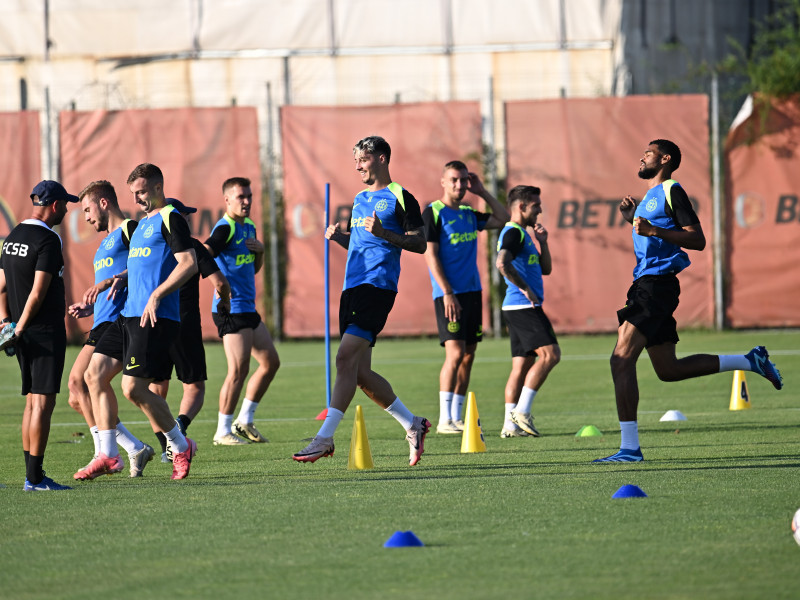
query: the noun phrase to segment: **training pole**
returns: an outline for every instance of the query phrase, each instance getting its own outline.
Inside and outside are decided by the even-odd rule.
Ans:
[[[325,333],[326,401],[326,408],[330,406],[331,398],[331,367],[330,344],[330,304],[329,300],[330,274],[329,257],[330,241],[325,236],[324,257],[324,271]],[[326,229],[330,221],[330,184],[326,182],[325,189],[325,206],[324,221]]]

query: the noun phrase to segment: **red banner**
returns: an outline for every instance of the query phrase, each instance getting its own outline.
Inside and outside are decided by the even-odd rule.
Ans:
[[[727,207],[726,227],[729,250],[728,263],[729,269],[727,319],[732,327],[779,327],[800,325],[800,277],[795,276],[800,253],[797,243],[800,226],[800,169],[797,162],[800,149],[800,100],[796,97],[789,101],[773,103],[768,107],[756,102],[757,110],[730,132],[726,145]]]
[[[41,179],[40,142],[39,113],[31,111],[14,113],[0,113],[0,148],[5,149],[0,156],[0,241],[4,240],[12,228],[21,221],[30,217],[32,208],[30,194],[33,188]]]
[[[331,221],[348,219],[354,196],[363,188],[354,166],[352,148],[358,140],[369,135],[382,135],[392,147],[390,166],[392,178],[417,197],[421,209],[442,195],[440,180],[443,164],[458,158],[480,173],[478,160],[481,155],[481,116],[477,102],[453,102],[364,107],[283,107],[281,112],[284,170],[284,192],[288,259],[286,293],[284,307],[284,333],[291,337],[324,336],[324,305],[324,215],[325,183],[331,183]],[[391,335],[414,335],[436,333],[429,276],[423,255],[402,252],[398,295],[384,332]],[[333,242],[330,248],[330,299],[331,333],[338,336],[338,306],[344,275],[346,251]],[[485,294],[487,289],[485,257],[479,257]],[[477,199],[468,193],[466,201],[471,204]],[[488,328],[488,319],[485,315],[483,324]]]
[[[682,294],[676,318],[680,326],[710,326],[713,320],[712,227],[709,169],[707,97],[699,95],[679,96],[648,96],[508,102],[506,106],[508,188],[524,183],[541,187],[543,212],[540,220],[548,230],[553,262],[553,274],[545,278],[545,309],[557,333],[614,331],[618,326],[616,311],[624,305],[635,262],[629,225],[621,218],[617,204],[627,194],[641,199],[647,190],[637,175],[639,160],[651,139],[668,138],[681,147],[683,160],[673,178],[680,182],[694,203],[708,243],[704,252],[688,251],[692,265],[680,275]]]
[[[257,109],[249,107],[80,112],[70,111],[60,113],[61,162],[64,186],[75,195],[91,181],[105,179],[114,185],[121,208],[131,217],[138,218],[127,181],[128,174],[139,164],[149,162],[158,165],[164,174],[166,194],[198,209],[189,222],[194,236],[203,242],[226,209],[220,185],[229,177],[242,176],[251,179],[254,198],[261,199],[261,173],[259,159]],[[94,281],[92,259],[102,236],[86,223],[79,207],[71,207],[62,228],[65,252],[67,303],[76,302]],[[204,337],[218,339],[210,314],[213,289],[207,281],[201,280],[201,309]],[[83,319],[78,323],[69,319],[72,334],[89,331],[91,319]],[[255,201],[251,217],[256,224],[261,223],[260,203]],[[257,277],[258,294],[263,292],[262,279]]]

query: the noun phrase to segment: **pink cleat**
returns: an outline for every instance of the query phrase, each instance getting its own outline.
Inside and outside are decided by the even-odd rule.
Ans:
[[[189,445],[188,450],[178,453],[177,451],[173,456],[173,472],[171,478],[174,480],[184,479],[188,476],[192,459],[197,452],[197,445],[193,439],[187,437],[186,440]]]
[[[74,474],[74,479],[79,480],[92,480],[102,475],[110,475],[124,470],[124,464],[120,456],[110,457],[100,452],[90,463]]]

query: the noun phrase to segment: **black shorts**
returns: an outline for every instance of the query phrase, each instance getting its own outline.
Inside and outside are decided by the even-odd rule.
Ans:
[[[173,343],[178,337],[180,322],[166,319],[158,319],[154,325],[150,324],[144,327],[140,326],[140,317],[126,317],[124,321],[124,335],[123,346],[124,358],[123,375],[160,381],[169,379],[173,365],[170,360],[170,349]]]
[[[178,380],[186,384],[199,382],[207,380],[206,358],[203,345],[201,320],[199,316],[184,317],[180,324],[178,336],[169,349],[170,372],[171,374],[173,364]]]
[[[86,340],[84,345],[95,347],[100,339],[103,335],[106,330],[114,324],[110,321],[104,321],[95,327],[89,332]]]
[[[434,299],[435,311],[440,342],[443,347],[446,340],[463,340],[468,347],[482,341],[482,291],[476,291],[472,292],[460,293],[455,295],[462,308],[461,316],[457,322],[451,322],[445,317],[443,296]]]
[[[378,335],[384,327],[394,303],[396,295],[395,291],[379,288],[369,284],[364,284],[344,290],[341,295],[339,313],[339,324],[340,336],[343,336],[349,326],[354,325],[371,333],[373,337],[370,345],[374,346]]]
[[[124,327],[125,317],[119,316],[114,322],[110,323],[105,329],[102,334],[94,345],[94,352],[100,354],[110,357],[117,361],[122,362],[124,355],[123,349],[124,347]]]
[[[641,277],[635,280],[629,289],[625,307],[617,311],[618,320],[620,325],[627,321],[634,325],[647,339],[646,348],[665,343],[675,343],[679,341],[676,322],[673,314],[679,303],[680,287],[678,279],[675,275],[653,275]]]
[[[221,338],[228,334],[235,333],[243,329],[255,329],[261,324],[262,320],[258,312],[220,314],[216,312],[212,312],[212,319],[217,328],[219,337]]]
[[[59,394],[65,361],[65,355],[67,343],[65,326],[61,325],[34,325],[24,330],[21,336],[16,343],[16,355],[20,368],[22,384],[21,395],[34,394]]]
[[[542,308],[542,306],[522,309],[502,311],[509,330],[512,357],[534,356],[538,347],[557,344],[557,339],[551,324]]]

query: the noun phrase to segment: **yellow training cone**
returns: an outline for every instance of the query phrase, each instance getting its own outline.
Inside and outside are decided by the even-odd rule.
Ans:
[[[375,468],[374,466],[361,405],[356,405],[356,414],[352,432],[348,465],[348,470],[362,470]]]
[[[476,402],[475,393],[469,392],[468,397],[464,428],[462,438],[461,453],[467,453],[486,452],[486,448],[484,436],[482,430]]]
[[[751,408],[750,396],[745,376],[745,372],[737,369],[734,373],[729,410],[742,410]]]

